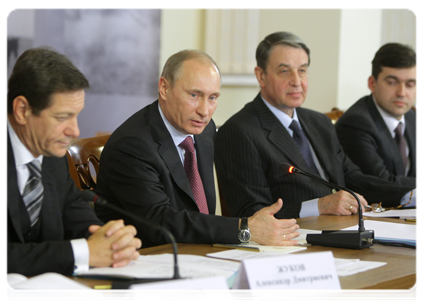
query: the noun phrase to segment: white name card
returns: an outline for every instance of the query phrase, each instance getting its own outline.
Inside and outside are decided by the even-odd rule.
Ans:
[[[218,299],[225,300],[233,300],[232,294],[229,290],[228,286],[224,277],[207,277],[209,278],[191,279],[182,279],[140,284],[134,284],[130,286],[125,296],[125,300],[139,300],[143,299],[156,300],[214,300]]]
[[[232,289],[340,289],[340,283],[337,274],[333,254],[329,250],[325,252],[275,256],[276,257],[248,259],[243,261],[241,266]]]

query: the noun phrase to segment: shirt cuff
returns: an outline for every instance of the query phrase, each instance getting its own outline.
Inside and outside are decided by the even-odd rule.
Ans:
[[[416,207],[416,189],[415,189],[405,194],[405,196],[401,199],[401,203],[399,203],[405,207]],[[412,191],[413,193],[411,198],[411,202],[408,204],[407,204],[410,200],[410,195]]]
[[[299,216],[301,218],[311,216],[319,216],[318,203],[318,198],[311,200],[303,201],[301,205],[301,208]]]
[[[86,239],[82,238],[80,239],[75,239],[70,241],[72,248],[75,262],[74,263],[75,267],[74,272],[75,274],[79,272],[88,271],[89,267],[89,248]]]

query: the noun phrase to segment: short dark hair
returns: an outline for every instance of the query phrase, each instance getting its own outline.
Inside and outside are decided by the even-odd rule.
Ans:
[[[261,68],[266,72],[266,68],[271,51],[275,45],[286,45],[291,47],[303,49],[307,53],[308,57],[308,64],[310,64],[310,51],[306,44],[296,35],[292,33],[288,32],[277,32],[270,34],[264,38],[264,40],[260,42],[256,50],[256,56],[257,66]]]
[[[74,65],[66,56],[60,54],[49,48],[43,47],[26,50],[18,59],[8,81],[8,114],[13,114],[13,102],[16,97],[23,96],[27,99],[34,115],[38,115],[43,110],[51,105],[51,97],[54,93],[63,92],[71,92],[89,88],[89,83],[87,79]]]
[[[372,62],[372,75],[376,80],[378,76],[382,71],[382,67],[399,68],[397,69],[406,68],[410,68],[416,66],[416,54],[414,50],[409,46],[397,43],[387,43],[380,48],[376,53]]]
[[[185,61],[193,59],[202,60],[208,61],[216,67],[220,76],[220,70],[213,58],[206,53],[199,50],[182,50],[169,57],[164,66],[162,72],[161,77],[165,78],[169,83],[172,88],[175,82],[179,78],[182,65]]]

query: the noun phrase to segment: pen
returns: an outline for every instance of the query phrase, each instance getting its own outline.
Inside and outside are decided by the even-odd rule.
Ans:
[[[110,285],[97,285],[92,288],[96,289],[110,289],[113,287]]]

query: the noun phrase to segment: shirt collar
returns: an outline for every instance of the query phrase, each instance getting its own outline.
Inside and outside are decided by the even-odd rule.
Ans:
[[[7,120],[7,124],[9,133],[10,140],[15,160],[15,165],[17,166],[24,165],[34,160],[34,159],[33,155],[31,153],[21,141],[17,135],[9,121],[10,120]],[[36,158],[35,159],[38,159],[42,165],[43,158],[42,154]]]
[[[292,118],[285,113],[280,110],[276,108],[261,96],[261,98],[265,104],[271,111],[282,124],[292,135],[292,131],[289,127],[294,119],[295,121],[296,119],[301,129],[301,127],[295,107],[294,109]]]
[[[406,124],[405,123],[405,119],[404,114],[400,120],[398,120],[389,114],[379,106],[373,96],[372,94],[372,99],[376,107],[384,121],[390,132],[393,137],[395,136],[395,132],[394,131],[400,122],[403,124],[403,128],[402,126],[403,131],[402,134],[404,134]]]
[[[191,136],[193,140],[194,144],[195,143],[194,136],[191,134],[189,135],[182,133],[174,127],[172,125],[166,118],[164,115],[162,110],[161,109],[160,105],[158,105],[159,112],[162,119],[176,146],[180,146],[178,145],[183,142],[187,136]]]

